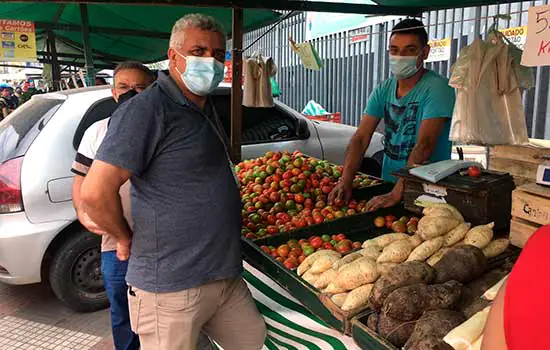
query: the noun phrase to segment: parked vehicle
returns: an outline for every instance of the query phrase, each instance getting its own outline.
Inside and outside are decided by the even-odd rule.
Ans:
[[[77,89],[35,96],[0,123],[0,282],[11,284],[30,284],[48,280],[57,297],[72,309],[85,312],[105,308],[108,304],[101,277],[100,260],[100,237],[87,231],[77,220],[71,199],[72,175],[70,168],[85,129],[95,122],[111,115],[116,107],[108,87],[97,87]],[[348,126],[311,121],[278,101],[274,108],[245,108],[243,112],[243,158],[255,158],[270,150],[299,150],[307,154],[336,163],[342,163],[345,149],[356,128]],[[382,135],[376,134],[366,155],[364,164],[370,172],[379,175],[383,149]],[[219,88],[213,97],[213,101],[225,127],[229,129],[230,93],[229,88]]]

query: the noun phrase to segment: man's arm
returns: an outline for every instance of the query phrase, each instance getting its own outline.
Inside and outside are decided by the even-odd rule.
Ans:
[[[93,221],[88,215],[82,202],[80,193],[82,184],[84,180],[84,176],[78,175],[74,175],[73,180],[72,193],[73,205],[76,211],[78,219],[83,226],[88,230],[93,233],[100,235],[106,234],[107,233]]]
[[[412,166],[423,163],[429,160],[437,145],[438,139],[444,127],[447,118],[431,118],[422,120],[416,143],[408,158],[407,165]],[[395,205],[400,202],[403,197],[404,187],[404,183],[403,179],[399,179],[391,192],[385,195],[375,197],[367,204],[366,209],[370,211]]]
[[[484,350],[507,350],[504,326],[504,310],[506,287],[506,281],[501,287],[492,305],[483,334],[483,339],[481,349]]]
[[[9,115],[9,111],[7,107],[4,106],[0,109],[2,110],[2,114],[3,118],[5,118]]]
[[[329,202],[333,202],[336,199],[347,201],[347,200],[351,199],[351,194],[352,184],[355,174],[359,168],[364,157],[364,154],[370,144],[373,135],[381,119],[368,115],[364,115],[358,128],[354,135],[352,137],[346,151],[342,179],[329,196]]]
[[[88,215],[97,225],[114,237],[121,243],[129,245],[133,233],[123,215],[121,200],[119,194],[120,187],[131,177],[130,171],[115,166],[99,160],[95,160],[92,165],[89,172],[84,180],[80,190],[81,202],[85,207]]]

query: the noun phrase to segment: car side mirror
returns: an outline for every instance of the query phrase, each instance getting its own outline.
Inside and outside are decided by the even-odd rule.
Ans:
[[[308,124],[305,120],[299,119],[298,124],[298,126],[297,135],[299,139],[305,139],[309,138],[310,134],[310,132]]]

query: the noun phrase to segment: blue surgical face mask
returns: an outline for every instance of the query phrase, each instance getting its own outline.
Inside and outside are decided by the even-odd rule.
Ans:
[[[223,80],[224,76],[224,65],[212,57],[184,56],[176,51],[179,56],[183,57],[186,61],[186,69],[182,74],[176,66],[176,69],[181,76],[186,87],[194,94],[200,96],[205,96],[212,92]]]
[[[421,66],[417,67],[418,56],[404,56],[390,55],[389,62],[390,66],[390,70],[394,76],[398,79],[405,79],[411,77],[419,71]]]

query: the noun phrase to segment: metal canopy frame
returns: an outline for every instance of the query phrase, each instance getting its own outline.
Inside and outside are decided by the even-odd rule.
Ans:
[[[267,1],[249,0],[232,0],[228,1],[220,0],[117,0],[113,1],[105,0],[43,0],[39,2],[48,2],[66,4],[80,4],[82,26],[51,24],[38,22],[36,27],[50,31],[56,28],[73,31],[78,31],[82,33],[84,57],[88,78],[93,85],[93,78],[89,79],[94,67],[92,50],[89,46],[90,38],[90,33],[104,33],[164,38],[169,37],[169,33],[154,32],[139,30],[132,30],[103,27],[90,27],[88,23],[86,4],[111,4],[144,5],[186,6],[232,8],[233,13],[232,28],[232,39],[233,45],[232,54],[231,130],[230,134],[232,159],[235,163],[241,160],[242,119],[242,76],[243,12],[243,8],[295,11],[301,11],[380,15],[419,16],[424,12],[432,9],[428,6],[424,7],[414,6],[397,6],[375,5],[312,1],[296,0],[271,0]],[[53,64],[59,64],[57,53],[49,51],[49,57]],[[488,0],[487,3],[495,3],[512,2],[511,0]],[[61,16],[64,6],[58,10],[57,18]],[[27,0],[17,0],[17,2],[36,2]],[[55,43],[47,47],[55,47]]]

